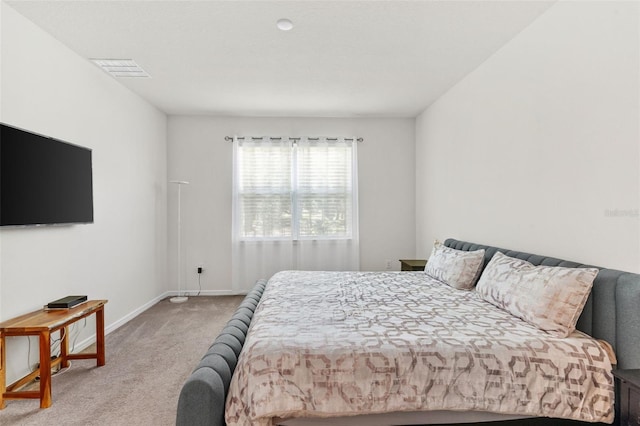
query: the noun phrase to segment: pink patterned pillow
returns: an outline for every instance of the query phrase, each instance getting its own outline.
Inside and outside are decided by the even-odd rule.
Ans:
[[[464,251],[448,248],[436,240],[431,254],[425,267],[425,273],[435,279],[457,289],[464,290],[470,290],[476,284],[484,258],[484,249],[473,251]]]
[[[483,299],[521,319],[557,337],[567,337],[575,330],[575,326],[590,293],[594,279],[598,273],[597,268],[574,268],[543,266],[536,266],[526,261],[510,257],[497,251],[484,270],[475,290]]]

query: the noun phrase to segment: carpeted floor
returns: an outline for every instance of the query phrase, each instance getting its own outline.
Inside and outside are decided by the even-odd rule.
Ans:
[[[71,361],[71,368],[52,378],[52,394],[53,404],[50,408],[41,410],[38,400],[6,400],[6,408],[0,411],[0,425],[107,425],[111,426],[128,425],[174,425],[178,396],[183,383],[241,302],[244,296],[220,297],[191,297],[184,304],[172,304],[167,299],[160,302],[115,331],[106,336],[106,365],[97,369],[94,360],[81,360]]]

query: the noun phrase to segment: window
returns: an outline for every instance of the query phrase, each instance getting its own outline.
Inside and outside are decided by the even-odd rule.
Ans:
[[[241,240],[295,240],[350,239],[354,236],[354,216],[357,212],[356,140],[345,138],[237,138],[236,151],[235,195],[236,205],[237,237]]]
[[[232,235],[232,288],[239,292],[248,290],[258,279],[267,278],[282,270],[359,270],[359,250],[357,178],[357,142],[354,138],[236,138],[234,142],[233,212]]]

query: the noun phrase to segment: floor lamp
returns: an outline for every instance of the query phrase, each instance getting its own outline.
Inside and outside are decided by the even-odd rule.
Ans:
[[[177,268],[178,272],[178,295],[174,297],[170,298],[170,302],[175,303],[181,303],[187,301],[188,297],[180,295],[181,291],[181,279],[182,275],[181,262],[181,200],[181,186],[186,185],[190,182],[173,180],[169,183],[177,184],[178,188],[178,209],[177,222],[178,236],[177,240],[178,262]]]

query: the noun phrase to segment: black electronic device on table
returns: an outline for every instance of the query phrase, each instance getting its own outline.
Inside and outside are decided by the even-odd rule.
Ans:
[[[48,309],[68,309],[73,307],[83,302],[87,301],[87,295],[82,295],[80,296],[76,295],[74,296],[67,296],[63,298],[51,302],[45,307]]]

